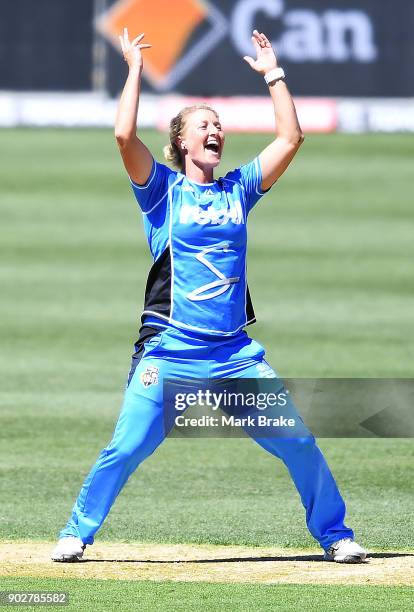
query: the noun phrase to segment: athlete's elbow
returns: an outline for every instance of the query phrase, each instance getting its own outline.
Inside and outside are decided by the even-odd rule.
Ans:
[[[304,141],[305,138],[303,133],[300,131],[295,131],[279,137],[277,139],[283,141],[284,145],[288,152],[292,152],[298,150]]]
[[[124,130],[115,128],[115,138],[119,148],[124,149],[133,139],[135,135]]]
[[[297,131],[290,133],[286,139],[290,146],[295,149],[299,148],[302,144],[303,143],[305,138],[303,132],[299,130],[297,130]]]
[[[300,147],[303,143],[305,139],[305,135],[300,131],[297,136],[297,146]]]
[[[121,132],[115,132],[115,138],[119,148],[122,149],[125,147],[128,140],[126,136]]]

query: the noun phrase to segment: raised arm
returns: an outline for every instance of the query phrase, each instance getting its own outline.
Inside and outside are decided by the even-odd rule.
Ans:
[[[119,37],[124,58],[129,67],[129,73],[119,103],[115,126],[115,136],[126,170],[133,181],[139,184],[144,184],[150,176],[153,160],[151,153],[137,136],[137,118],[143,61],[141,49],[150,47],[150,44],[139,44],[145,34],[138,35],[131,43],[129,39],[127,28],[124,28],[124,35]]]
[[[274,105],[275,121],[275,130],[276,136],[273,142],[266,147],[259,155],[262,173],[262,190],[269,189],[272,185],[285,171],[298,150],[304,139],[298,120],[294,104],[286,84],[283,80],[278,80],[269,83],[269,90]],[[244,57],[245,61],[256,71],[263,75],[278,67],[275,54],[269,41],[265,35],[254,30],[252,38],[257,56],[256,60],[248,56]]]

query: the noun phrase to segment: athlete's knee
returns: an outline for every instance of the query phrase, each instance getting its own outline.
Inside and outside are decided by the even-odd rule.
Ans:
[[[113,465],[118,464],[126,464],[133,463],[137,465],[149,456],[158,445],[159,441],[155,437],[147,435],[131,439],[117,441],[116,437],[104,451],[106,455],[106,461]]]
[[[294,440],[298,448],[298,449],[302,449],[305,451],[310,448],[313,448],[315,445],[315,439],[313,435],[310,435],[302,437],[294,438]]]
[[[105,461],[108,465],[113,466],[127,464],[138,459],[141,453],[141,450],[139,445],[126,444],[118,445],[112,443],[104,449],[103,453],[105,457]]]
[[[314,436],[311,435],[309,436],[279,440],[279,448],[283,448],[289,452],[294,452],[297,454],[305,455],[310,453],[314,451],[316,444]]]
[[[299,445],[303,447],[313,446],[315,444],[315,440],[314,436],[310,434],[302,437],[293,438],[298,444]]]

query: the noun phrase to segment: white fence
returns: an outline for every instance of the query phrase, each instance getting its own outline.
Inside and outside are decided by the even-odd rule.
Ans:
[[[305,132],[349,132],[353,133],[368,132],[414,132],[414,99],[300,98],[295,99],[301,125]],[[0,95],[0,127],[32,126],[37,127],[53,126],[58,127],[113,127],[117,105],[117,101],[95,93],[21,93],[2,91]],[[194,98],[171,95],[162,96],[150,95],[142,95],[140,100],[139,125],[146,128],[150,127],[166,130],[170,119],[182,107],[200,100],[209,103],[219,112],[224,128],[229,131],[252,132],[271,132],[274,128],[273,105],[268,97]]]

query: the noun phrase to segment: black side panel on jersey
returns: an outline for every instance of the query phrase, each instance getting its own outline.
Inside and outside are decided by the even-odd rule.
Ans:
[[[131,366],[128,377],[127,386],[129,386],[131,380],[136,368],[141,360],[144,352],[145,347],[145,343],[149,341],[151,338],[160,333],[160,329],[153,328],[149,326],[142,326],[139,332],[139,337],[135,345],[135,352],[132,356]]]
[[[249,289],[247,284],[246,295],[246,311],[247,321],[248,321],[252,322],[250,324],[255,322],[257,320],[256,319],[251,299]]]
[[[144,311],[151,311],[168,318],[170,316],[171,302],[171,263],[169,246],[167,247],[157,261],[155,261],[149,273],[145,293]],[[142,323],[144,323],[145,314],[142,318]]]

